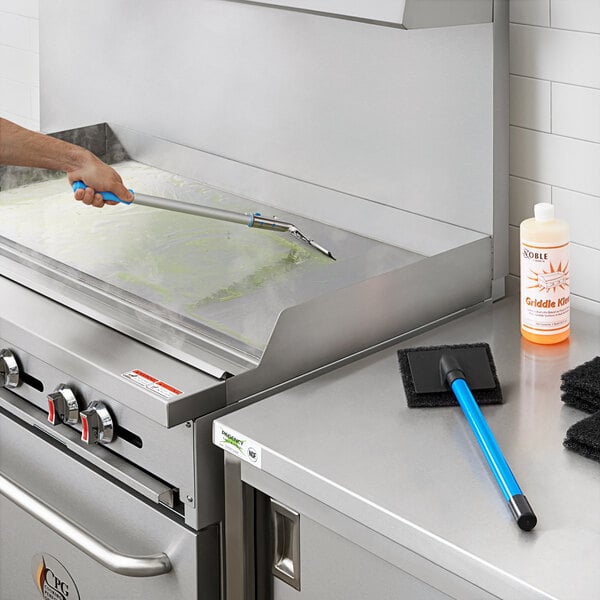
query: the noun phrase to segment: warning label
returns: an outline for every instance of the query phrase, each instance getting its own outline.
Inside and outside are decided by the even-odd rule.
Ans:
[[[153,393],[165,398],[170,398],[184,393],[180,390],[140,370],[136,369],[122,374],[122,376],[128,379],[135,384]]]

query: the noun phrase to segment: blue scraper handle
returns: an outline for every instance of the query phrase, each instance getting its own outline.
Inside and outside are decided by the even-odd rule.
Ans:
[[[133,201],[128,201],[120,199],[120,198],[111,192],[95,192],[100,194],[104,200],[112,201],[121,203],[126,204],[131,204]],[[72,187],[74,192],[80,189],[86,189],[86,184],[82,181],[78,180],[73,183]],[[128,190],[134,195],[134,191],[131,189]]]
[[[467,383],[463,377],[457,377],[451,384],[451,388],[461,407],[494,476],[520,528],[526,531],[533,529],[537,523],[537,519],[513,474]]]

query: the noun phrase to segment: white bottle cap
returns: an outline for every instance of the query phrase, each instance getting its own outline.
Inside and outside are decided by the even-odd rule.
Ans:
[[[538,203],[534,205],[534,214],[537,221],[545,222],[549,221],[554,220],[554,205],[547,203]]]

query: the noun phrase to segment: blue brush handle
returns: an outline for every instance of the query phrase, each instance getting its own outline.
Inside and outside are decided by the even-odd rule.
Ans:
[[[126,204],[130,204],[133,202],[120,199],[119,197],[114,194],[110,192],[95,192],[100,193],[104,200],[112,201],[121,203]],[[80,189],[86,189],[86,184],[82,181],[78,180],[73,183],[72,187],[74,192]],[[134,195],[134,191],[131,189],[128,190]]]
[[[451,383],[451,388],[459,403],[495,478],[519,526],[527,532],[532,529],[538,521],[513,474],[467,383],[464,378],[457,378]]]

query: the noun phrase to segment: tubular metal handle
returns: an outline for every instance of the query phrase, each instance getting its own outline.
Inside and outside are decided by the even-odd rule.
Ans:
[[[22,509],[100,564],[112,571],[119,574],[132,577],[151,577],[168,573],[173,568],[167,555],[163,553],[149,556],[134,556],[120,553],[96,538],[78,525],[66,519],[42,502],[29,494],[8,479],[0,475],[0,493]]]
[[[150,207],[167,210],[226,221],[252,226],[252,215],[206,206],[183,202],[178,200],[171,199],[152,196],[136,193],[132,189],[128,189],[135,197],[135,204]],[[134,201],[128,202],[121,199],[111,192],[99,192],[104,199],[128,205],[134,203]],[[86,185],[81,181],[75,181],[72,186],[74,191],[81,189],[85,189]]]

